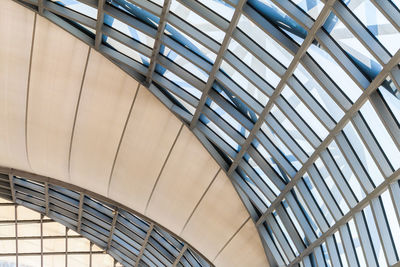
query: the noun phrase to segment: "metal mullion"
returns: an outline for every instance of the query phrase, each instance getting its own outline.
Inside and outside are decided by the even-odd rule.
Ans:
[[[138,267],[142,256],[143,256],[144,252],[145,252],[148,241],[151,235],[152,230],[153,232],[154,225],[155,224],[151,223],[146,234],[146,236],[142,244],[142,246],[141,248],[135,264],[135,267]]]
[[[161,41],[164,45],[168,47],[184,58],[204,71],[208,73],[211,72],[213,64],[209,62],[209,61],[198,55],[185,46],[176,41],[171,37],[167,35],[163,35],[161,39]]]
[[[11,194],[12,200],[15,204],[16,201],[16,198],[14,184],[14,177],[11,173],[8,175],[9,181]]]
[[[142,239],[144,239],[148,230],[149,226],[145,226],[147,227],[144,229],[141,228],[135,224],[127,220],[123,217],[120,216],[118,219],[117,224],[117,229],[118,229],[122,232],[128,236],[132,235],[130,234],[134,234],[136,235]],[[120,214],[124,211],[122,210],[120,210],[119,214],[122,215]],[[126,233],[124,232],[128,231],[131,233]]]
[[[305,204],[308,206],[308,210],[309,210],[318,226],[318,227],[321,231],[322,232],[326,232],[330,227],[323,213],[315,199],[312,194],[307,187],[303,179],[300,179],[297,185],[297,188],[303,199]]]
[[[97,6],[98,0],[79,0],[79,2],[81,2],[85,4],[94,8],[97,8],[98,4]]]
[[[49,212],[49,187],[47,182],[45,182],[45,202],[46,216],[48,216]]]
[[[288,15],[304,28],[308,30],[313,26],[314,20],[306,13],[297,6],[297,5],[290,1],[282,0],[273,0],[271,1],[275,4],[281,9]]]
[[[151,236],[153,240],[162,246],[162,250],[166,250],[165,251],[176,259],[176,258],[179,254],[179,250],[169,243],[169,240],[165,238],[155,231],[153,231],[152,236]],[[157,228],[155,229],[157,230]],[[165,254],[164,252],[163,254]]]
[[[172,267],[176,267],[178,264],[179,263],[180,263],[182,257],[187,250],[188,249],[188,245],[185,243],[184,247],[183,247],[179,253],[179,254],[176,258],[172,266]]]
[[[257,195],[243,179],[236,171],[232,174],[232,178],[231,179],[241,188],[244,193],[253,204],[262,212],[263,212],[268,209],[267,208],[266,204],[262,201],[261,200]]]
[[[348,224],[347,224],[340,226],[339,231],[344,249],[345,255],[348,263],[350,267],[358,267],[359,263],[356,252],[352,236],[351,235],[350,230]]]
[[[277,264],[277,266],[285,266],[286,264],[284,261],[277,248],[269,233],[268,232],[265,227],[258,227],[261,238],[265,243],[271,251]]]
[[[326,126],[329,130],[333,129],[336,124],[336,122],[332,117],[318,101],[314,97],[296,77],[293,75],[289,77],[287,83],[292,90],[292,91],[309,109],[311,113],[320,120],[322,124]]]
[[[277,223],[275,219],[272,214],[271,214],[267,217],[266,222],[269,226],[271,230],[274,234],[282,249],[286,256],[289,261],[292,261],[295,257],[294,253],[291,247],[279,225]]]
[[[14,202],[22,201],[26,201],[26,202],[34,204],[43,207],[44,209],[46,205],[44,200],[42,200],[35,198],[31,197],[27,195],[20,194],[19,192],[16,192],[16,201]]]
[[[370,82],[369,78],[367,78],[357,65],[354,63],[350,57],[337,43],[324,29],[320,29],[316,34],[316,38],[318,41],[325,49],[330,56],[335,59],[335,62],[340,65],[343,70],[361,89],[365,89],[369,86]]]
[[[291,209],[295,215],[297,220],[299,221],[300,226],[302,229],[307,239],[306,243],[312,243],[317,239],[316,235],[309,222],[304,214],[302,209],[300,207],[300,203],[295,199],[294,194],[291,190],[286,196],[286,200],[287,204],[291,207]]]
[[[372,243],[368,228],[364,216],[363,211],[359,211],[361,212],[356,213],[354,217],[355,217],[355,223],[357,230],[359,239],[361,239],[361,243],[365,259],[366,259],[368,266],[378,266],[378,264],[375,253]]]
[[[245,137],[240,134],[236,129],[221,117],[214,111],[210,108],[206,106],[205,106],[203,110],[203,114],[216,125],[222,130],[239,145],[243,144],[245,140]]]
[[[154,255],[159,259],[162,258],[162,260],[173,263],[177,257],[174,255],[169,251],[160,243],[158,242],[151,236],[148,242],[152,247],[151,251],[153,248],[155,252],[158,252],[153,254]],[[157,255],[154,254],[158,254],[158,258]]]
[[[148,71],[146,75],[146,84],[150,84],[152,80],[152,76],[155,70],[157,63],[158,59],[160,56],[160,51],[162,43],[161,39],[164,33],[165,28],[167,23],[166,18],[170,8],[172,0],[165,0],[164,3],[160,17],[158,25],[157,33],[156,34],[153,48],[149,66],[148,67]]]
[[[233,39],[242,45],[250,53],[269,68],[273,72],[278,76],[283,76],[286,70],[285,66],[276,59],[267,51],[254,41],[248,36],[240,29],[236,28],[233,33]]]
[[[212,88],[216,79],[218,79],[218,74],[220,74],[220,67],[222,63],[223,59],[225,53],[228,48],[233,32],[236,27],[240,17],[242,10],[243,6],[247,0],[240,0],[238,4],[235,8],[235,11],[230,23],[226,29],[224,38],[222,43],[218,51],[217,56],[215,60],[211,70],[202,94],[200,100],[199,104],[197,107],[192,120],[190,124],[190,128],[193,129],[197,123],[207,99],[209,92]],[[237,94],[240,98],[239,92]]]
[[[14,185],[17,186],[21,186],[28,189],[33,190],[44,195],[44,185],[42,184],[38,185],[38,184],[26,181],[22,179],[14,179]]]
[[[386,0],[371,0],[371,1],[375,6],[391,23],[399,32],[400,30],[400,12],[390,1]]]
[[[390,109],[383,96],[379,91],[376,91],[370,95],[370,101],[374,109],[378,115],[381,119],[386,128],[388,133],[390,134],[398,149],[400,149],[400,126],[391,110]]]
[[[143,241],[143,239],[138,237],[137,235],[133,233],[129,236],[118,228],[117,227],[114,231],[114,241],[117,242],[121,242],[118,240],[120,240],[134,247],[138,246],[139,248],[137,249],[140,249],[140,245]]]
[[[132,214],[126,211],[122,210],[120,210],[119,214],[123,216],[122,218],[128,221],[128,222],[137,226],[141,229],[147,229],[143,231],[147,231],[149,229],[150,225],[149,223],[143,221]],[[121,218],[118,220],[121,221]]]
[[[266,175],[271,182],[280,190],[284,188],[286,184],[282,178],[276,172],[258,151],[254,146],[250,146],[247,152],[257,164],[260,168]]]
[[[198,103],[198,99],[194,96],[177,85],[176,84],[165,77],[155,72],[154,74],[153,72],[153,82],[156,83],[167,90],[182,99],[186,102],[192,106],[196,106]]]
[[[264,195],[271,203],[276,197],[276,195],[262,179],[257,173],[250,165],[249,163],[242,159],[242,160],[238,166],[251,180]]]
[[[247,130],[250,131],[254,125],[252,121],[246,116],[241,113],[233,104],[224,98],[221,94],[217,92],[213,89],[211,89],[208,96],[210,98],[220,107]]]
[[[346,111],[350,109],[353,103],[349,98],[336,83],[310,55],[307,52],[300,60],[304,68],[308,70],[309,73],[314,79],[335,102],[342,109]]]
[[[375,55],[377,60],[382,64],[386,64],[390,60],[391,56],[384,46],[377,40],[375,36],[372,35],[352,12],[342,3],[339,1],[334,4],[334,9],[336,14],[340,17],[343,22],[349,29],[357,38],[368,50],[371,54]]]
[[[275,99],[275,103],[277,107],[281,110],[281,112],[285,114],[287,119],[292,122],[296,129],[301,133],[305,140],[307,140],[314,149],[318,147],[322,142],[320,138],[315,132],[306,122],[295,109],[290,104],[282,95],[280,95]]]
[[[56,211],[50,210],[49,213],[49,217],[55,218],[54,219],[56,222],[58,218],[59,221],[65,222],[61,224],[64,224],[65,226],[66,222],[69,226],[68,227],[77,225],[76,224],[76,220],[74,219],[72,219]],[[70,227],[73,228],[75,227]]]
[[[205,83],[199,78],[181,66],[159,53],[158,62],[156,62],[172,72],[176,75],[201,92],[203,91],[205,87]]]
[[[200,132],[204,134],[205,137],[212,143],[218,147],[230,157],[234,158],[237,153],[237,151],[233,148],[224,140],[217,134],[207,126],[205,125],[201,122],[199,122],[196,127]]]
[[[306,247],[303,241],[293,223],[293,219],[288,216],[287,211],[286,211],[281,202],[281,205],[277,205],[276,212],[279,216],[285,228],[292,240],[295,246],[299,253],[301,253]]]
[[[261,131],[259,131],[256,135],[256,136],[259,141],[260,145],[261,145],[267,150],[278,166],[279,166],[292,178],[294,177],[297,171],[296,169],[281,151],[270,139],[270,138],[266,136],[266,134]]]
[[[357,180],[364,191],[369,193],[373,191],[376,186],[372,180],[369,174],[360,160],[356,152],[344,132],[342,130],[336,137],[336,142],[338,146],[345,158],[353,173],[354,173]]]
[[[259,26],[263,31],[277,42],[290,53],[293,55],[299,51],[300,46],[296,43],[289,37],[280,30],[279,28],[272,24],[263,16],[255,9],[248,4],[243,7],[243,11],[251,21]]]
[[[137,256],[130,250],[119,244],[115,242],[112,242],[112,247],[113,247],[126,257],[130,259],[129,263],[130,262],[134,262],[137,258]]]
[[[226,54],[225,52],[224,60],[229,63],[232,67],[233,68],[242,75],[250,82],[262,92],[267,96],[271,96],[273,93],[274,89],[272,85],[270,84],[265,80],[257,73],[250,67],[240,59],[234,54],[227,49]]]
[[[106,55],[110,57],[114,60],[119,62],[133,69],[137,72],[143,75],[147,73],[148,68],[139,62],[133,59],[119,51],[102,44],[101,44],[99,48],[99,51]]]
[[[114,232],[116,223],[118,216],[119,212],[118,214],[118,209],[117,209],[115,210],[114,211],[114,216],[112,221],[110,230],[109,239],[107,245],[107,249],[109,249],[112,241],[113,239]]]
[[[44,200],[44,193],[40,193],[36,191],[28,189],[29,188],[24,188],[16,184],[15,183],[14,187],[16,191],[16,192],[20,192],[25,194],[29,194],[37,198]]]
[[[341,195],[346,203],[349,207],[353,207],[358,203],[357,199],[355,195],[343,174],[341,170],[338,166],[332,155],[329,151],[330,150],[326,149],[322,151],[320,155],[323,162],[332,179],[340,192]]]
[[[181,4],[185,6],[193,12],[197,14],[204,19],[221,30],[225,32],[228,31],[229,26],[229,22],[225,19],[210,9],[199,2],[194,0],[178,0]]]
[[[138,255],[140,250],[141,246],[140,244],[132,244],[116,236],[114,236],[111,240],[110,245],[107,249],[107,252],[113,245],[114,247],[118,246],[122,247],[127,251],[128,251],[134,255]]]
[[[84,195],[82,192],[80,195],[80,197],[78,211],[77,229],[78,234],[81,230],[82,216],[83,211]]]
[[[328,231],[324,233],[314,242],[309,245],[289,266],[290,267],[294,266],[297,262],[307,255],[311,253],[313,249],[323,243],[327,236],[332,234],[342,225],[346,223],[353,218],[360,220],[359,216],[361,215],[361,224],[363,222],[361,211],[368,205],[370,200],[377,197],[387,189],[389,185],[400,178],[400,169],[399,169],[377,187],[374,191],[369,194],[347,213],[331,227],[330,227]],[[368,231],[358,231],[358,237],[368,238]],[[367,245],[372,246],[372,243],[368,241]],[[368,256],[374,255],[373,253],[369,252]],[[356,225],[357,227],[357,220]]]
[[[390,195],[394,208],[398,222],[400,222],[400,198],[397,196],[400,196],[400,186],[399,181],[393,182],[395,183],[390,184],[389,189]]]
[[[111,17],[115,18],[128,25],[135,29],[140,31],[153,38],[157,37],[156,36],[157,30],[153,27],[143,22],[124,12],[110,5],[106,4],[105,6],[104,4],[104,13],[111,16]]]
[[[108,231],[109,226],[109,224],[107,228],[105,228],[87,219],[86,219],[83,215],[82,220],[81,230],[87,231],[87,228],[89,228],[98,233],[104,236],[104,239],[107,240],[107,238],[109,235],[109,229]],[[96,237],[96,234],[92,234],[95,235]]]
[[[153,259],[153,261],[157,262],[157,266],[168,266],[172,264],[165,258],[163,257],[162,256],[151,244],[148,244],[146,251],[144,252],[144,256],[145,255]]]
[[[216,53],[218,52],[220,48],[220,44],[213,39],[185,21],[176,15],[172,12],[169,12],[167,16],[167,21],[172,25],[176,27],[183,32],[188,35],[192,38],[200,43],[210,50]]]
[[[162,7],[161,7],[157,4],[153,3],[152,1],[140,0],[126,0],[129,2],[157,16],[160,16],[162,12]]]
[[[389,265],[393,265],[399,261],[399,258],[396,249],[391,231],[388,222],[382,201],[380,196],[371,200],[370,204],[378,234],[381,242],[386,260]]]
[[[45,1],[43,4],[44,8],[49,11],[53,13],[73,21],[75,22],[75,21],[80,23],[93,29],[97,28],[96,27],[96,20],[93,19],[89,17],[71,9],[66,8],[68,7],[63,7],[50,1]]]
[[[151,56],[152,50],[151,48],[132,38],[107,25],[103,25],[102,28],[102,32],[106,35],[114,39],[132,49],[150,58]]]
[[[359,112],[354,115],[352,119],[353,123],[365,146],[369,152],[372,156],[376,164],[382,173],[388,178],[394,171],[394,169],[379,143],[376,139],[370,128],[366,122],[364,116]]]
[[[270,114],[268,114],[266,118],[266,122],[269,126],[282,141],[295,157],[299,162],[303,163],[307,160],[308,156],[301,146],[296,141],[280,123],[271,112]]]
[[[96,28],[95,47],[98,51],[101,41],[102,43],[103,35],[102,31],[104,19],[104,10],[105,0],[98,0],[97,11],[97,20],[95,30]]]
[[[338,252],[337,247],[336,241],[333,235],[327,237],[326,242],[329,256],[331,260],[331,263],[333,267],[342,267],[342,263]]]

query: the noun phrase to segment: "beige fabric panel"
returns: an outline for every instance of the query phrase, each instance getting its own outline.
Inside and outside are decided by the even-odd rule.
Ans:
[[[158,176],[182,124],[179,120],[160,103],[145,87],[141,86],[137,95],[121,145],[117,158],[110,185],[109,192],[109,197],[126,205],[139,212],[144,213],[146,205]]]
[[[261,241],[257,231],[255,225],[251,219],[249,219],[240,230],[227,245],[221,252],[213,262],[216,266],[221,267],[240,267],[244,266],[259,267],[268,267],[269,264],[265,255]]]
[[[71,176],[71,181],[77,185],[93,191],[102,195],[107,195],[109,180],[113,164],[131,106],[138,86],[137,82],[103,56],[92,49],[90,54],[77,115],[71,151],[71,160],[70,164]]]
[[[89,47],[79,40],[46,19],[37,15],[32,61],[28,101],[27,124],[27,133],[28,155],[33,172],[64,180],[69,180],[69,153],[73,126],[79,94],[81,87]]]
[[[164,168],[150,200],[148,208],[145,214],[157,221],[172,231],[178,234],[182,231],[184,225],[197,204],[219,169],[218,165],[189,129],[184,126],[180,134]]]
[[[0,36],[3,36],[0,47],[0,149],[0,165],[5,166],[14,166],[20,169],[29,171],[30,169],[26,153],[25,127],[26,109],[25,109],[27,93],[32,39],[35,15],[34,13],[12,1],[0,1]]]
[[[230,181],[224,172],[220,171],[216,178],[202,200],[187,224],[181,235],[185,239],[189,242],[197,244],[197,249],[210,259],[214,259],[218,253],[249,217],[248,213]]]

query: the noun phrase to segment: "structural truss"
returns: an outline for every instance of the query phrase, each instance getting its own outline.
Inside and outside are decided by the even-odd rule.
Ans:
[[[132,213],[119,205],[111,204],[87,195],[83,192],[47,182],[45,178],[37,176],[35,180],[23,178],[10,174],[0,174],[0,197],[10,201],[9,203],[0,203],[0,207],[13,207],[15,211],[4,210],[0,219],[1,240],[3,244],[0,248],[0,264],[6,264],[8,260],[11,267],[14,262],[18,266],[77,266],[105,266],[110,259],[96,255],[105,252],[113,257],[117,262],[107,266],[148,266],[201,266],[208,267],[213,266],[188,244],[168,232],[157,224],[141,216]],[[49,224],[54,221],[64,225],[64,233],[59,233],[59,227]],[[40,213],[35,216],[20,207],[22,206]],[[45,229],[53,232],[53,234],[42,234]],[[91,245],[85,246],[84,238],[90,241]],[[43,241],[44,239],[55,240],[54,243]],[[15,230],[6,227],[14,224]]]
[[[400,70],[400,2],[396,0],[171,0],[65,0],[59,1],[37,0],[15,0],[57,24],[105,55],[143,84],[173,112],[188,125],[229,176],[256,224],[271,266],[294,265],[311,266],[392,266],[400,260],[400,189],[398,181],[400,173],[400,104],[399,100]]]

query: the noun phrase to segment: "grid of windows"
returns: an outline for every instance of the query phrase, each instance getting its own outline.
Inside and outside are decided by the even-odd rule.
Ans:
[[[366,262],[370,265],[394,265],[399,259],[396,242],[396,233],[392,225],[399,225],[399,214],[394,202],[384,202],[381,194],[398,185],[400,161],[400,66],[400,2],[395,0],[134,0],[16,0],[56,23],[110,58],[118,65],[148,87],[157,97],[189,126],[231,178],[256,224],[270,258],[271,265],[317,265],[337,266],[346,263],[352,266]],[[385,208],[391,203],[394,213],[389,215]],[[347,238],[353,241],[352,249],[344,242]],[[341,230],[354,225],[353,231]]]
[[[213,266],[200,255],[188,244],[177,238],[158,225],[134,214],[120,207],[106,203],[81,192],[46,182],[26,179],[11,175],[0,174],[0,188],[4,190],[0,191],[0,266],[46,267],[59,266],[134,267],[157,266],[181,266],[208,267]]]
[[[17,267],[15,266],[28,267],[35,267],[46,266],[50,267],[67,266],[85,266],[112,267],[122,266],[102,249],[91,242],[74,231],[69,229],[49,218],[23,206],[19,206],[12,202],[0,198],[0,266]]]

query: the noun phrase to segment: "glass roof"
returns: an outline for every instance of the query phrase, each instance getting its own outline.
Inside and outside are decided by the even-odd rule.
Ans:
[[[0,174],[0,266],[47,267],[72,266],[76,267],[93,266],[99,267],[138,266],[181,266],[208,267],[213,266],[188,244],[166,231],[162,227],[123,208],[105,202],[89,196],[84,193],[46,182],[32,180],[6,174]]]
[[[400,2],[396,0],[188,0],[79,0],[45,1],[29,0],[16,0],[56,23],[110,58],[118,65],[148,87],[167,107],[187,124],[228,174],[253,218],[264,244],[271,266],[289,265],[316,266],[390,266],[400,261],[399,227],[400,215],[399,189],[400,145]]]
[[[92,266],[105,267],[122,266],[117,262],[101,248],[97,246],[84,237],[74,231],[67,228],[63,225],[37,212],[9,201],[0,198],[0,266],[7,266],[36,267],[41,266],[52,267],[65,266],[68,261],[68,266],[85,267]]]

